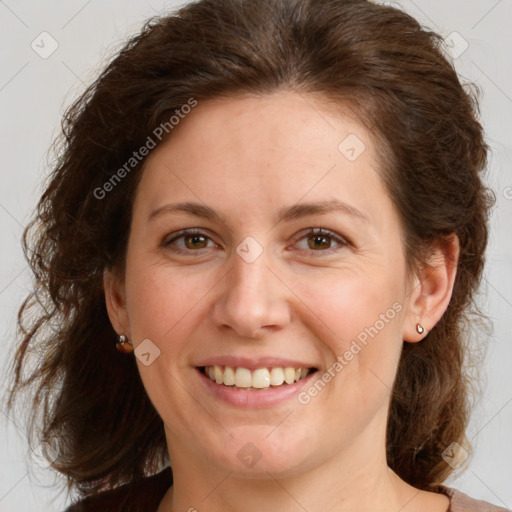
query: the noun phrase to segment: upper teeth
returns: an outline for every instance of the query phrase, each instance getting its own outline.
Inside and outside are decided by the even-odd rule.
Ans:
[[[240,367],[235,368],[229,366],[223,367],[216,365],[205,367],[205,373],[210,379],[218,384],[222,384],[228,386],[235,386],[241,388],[255,388],[259,389],[282,385],[284,382],[291,384],[307,376],[309,369],[307,368],[280,367],[266,368],[260,368],[252,371],[246,368]]]

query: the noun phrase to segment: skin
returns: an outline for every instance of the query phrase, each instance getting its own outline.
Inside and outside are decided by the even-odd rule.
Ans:
[[[136,360],[143,383],[158,413],[163,418],[174,479],[157,512],[196,510],[213,512],[273,510],[445,512],[450,505],[447,496],[417,490],[400,479],[385,463],[385,430],[391,390],[403,341],[419,342],[436,323],[448,306],[453,287],[459,248],[456,236],[434,247],[433,269],[407,274],[398,215],[381,182],[379,162],[374,142],[365,128],[349,116],[328,108],[321,98],[285,90],[263,96],[244,96],[201,102],[148,157],[135,199],[124,275],[106,272],[104,285],[108,312],[114,328],[138,345],[147,338],[159,348],[160,354],[148,367]],[[256,410],[235,408],[206,393],[194,365],[208,357],[224,355],[293,357],[325,372],[364,328],[374,324],[396,302],[401,309],[307,405],[293,398],[274,406]],[[367,222],[337,210],[278,223],[278,210],[300,203],[335,199],[348,203],[368,216]],[[164,212],[146,220],[152,211],[166,204],[190,200],[213,208],[224,220],[207,219],[183,212]],[[348,134],[356,134],[367,148],[352,162],[337,149]],[[248,235],[254,237],[264,250],[254,262],[248,263],[235,250]],[[248,441],[255,445],[262,458],[250,468],[242,464],[236,454]],[[164,247],[177,231],[190,228],[199,229],[207,239],[181,238]],[[319,242],[306,230],[321,227],[333,232],[333,237]],[[427,329],[422,335],[415,330],[418,321]]]

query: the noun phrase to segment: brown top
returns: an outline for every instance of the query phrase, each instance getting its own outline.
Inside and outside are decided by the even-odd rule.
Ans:
[[[156,512],[161,500],[172,483],[172,473],[169,467],[154,476],[144,478],[135,482],[121,486],[111,491],[107,491],[93,497],[89,497],[67,508],[65,512]],[[439,485],[436,490],[448,496],[450,500],[450,507],[447,512],[512,512],[510,509],[501,508],[484,501],[476,500],[455,489]]]
[[[447,512],[511,512],[511,509],[502,508],[484,501],[474,499],[463,493],[455,489],[443,486],[444,485],[438,485],[437,491],[447,495],[450,500],[450,506]]]

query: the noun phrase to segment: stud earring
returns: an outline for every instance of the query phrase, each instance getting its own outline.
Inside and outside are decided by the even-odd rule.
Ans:
[[[416,325],[416,329],[419,334],[422,334],[423,333],[425,329],[420,325],[422,324],[417,323]]]
[[[120,335],[117,340],[116,345],[117,350],[123,353],[127,354],[132,352],[133,350],[133,344],[129,341],[125,335]]]

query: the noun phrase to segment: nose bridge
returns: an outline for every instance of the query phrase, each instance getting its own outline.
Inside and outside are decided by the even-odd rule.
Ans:
[[[284,287],[269,268],[271,262],[266,251],[262,251],[254,260],[254,247],[249,246],[249,250],[244,252],[243,242],[233,254],[230,263],[230,270],[225,277],[221,295],[215,305],[215,319],[219,327],[231,327],[238,335],[246,337],[257,337],[263,333],[262,329],[283,327],[289,320],[289,315]],[[251,257],[246,256],[251,253]]]

